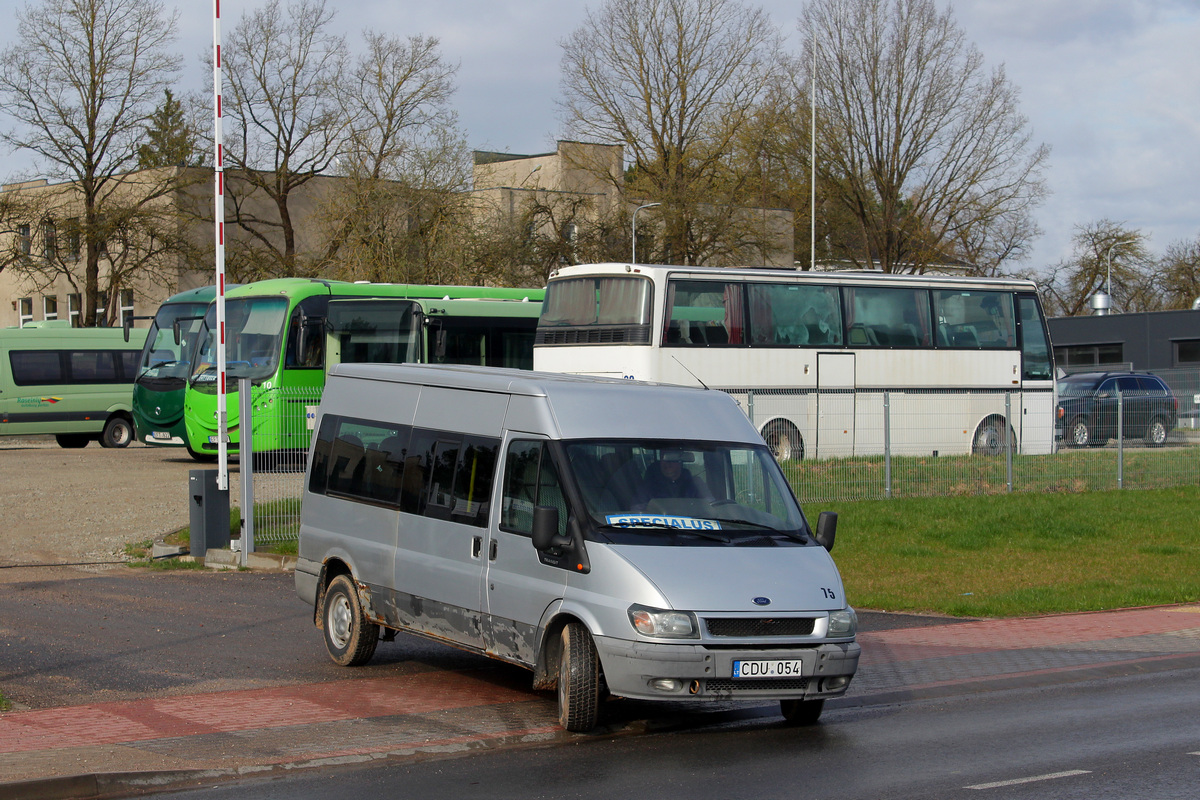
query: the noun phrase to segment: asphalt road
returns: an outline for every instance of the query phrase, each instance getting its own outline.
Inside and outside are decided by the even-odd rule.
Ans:
[[[1196,797],[1200,764],[1200,696],[1194,691],[1200,670],[1193,669],[1107,681],[908,702],[904,705],[828,710],[819,726],[803,729],[787,728],[775,714],[665,734],[595,738],[564,747],[506,749],[465,758],[381,763],[376,766],[305,771],[268,781],[249,781],[157,795],[165,800],[197,797],[248,800],[348,800],[380,796],[474,798],[493,800],[541,798],[596,799],[653,797],[662,800],[724,800],[735,797],[796,800],[836,797],[848,800],[959,800],[970,797],[1016,800],[1127,800],[1131,798],[1190,800]]]
[[[121,567],[98,575],[65,568],[15,567],[0,570],[0,589],[6,596],[0,611],[0,692],[17,707],[40,708],[213,691],[254,688],[346,679],[347,669],[333,664],[326,654],[320,632],[311,624],[311,609],[295,596],[291,574],[199,571],[150,571]],[[354,671],[355,676],[384,677],[434,669],[508,669],[524,680],[524,670],[412,636],[400,635],[393,643],[381,643],[372,662]],[[946,623],[945,618],[867,612],[861,618],[863,631]]]

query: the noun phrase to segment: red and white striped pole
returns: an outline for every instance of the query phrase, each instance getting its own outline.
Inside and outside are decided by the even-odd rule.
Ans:
[[[217,390],[218,474],[218,489],[228,491],[228,436],[225,295],[224,189],[223,139],[222,124],[222,63],[220,17],[220,0],[214,0],[214,109],[215,115],[214,134],[215,154],[214,167],[215,185],[215,203],[214,210],[215,230],[217,358],[218,381]]]

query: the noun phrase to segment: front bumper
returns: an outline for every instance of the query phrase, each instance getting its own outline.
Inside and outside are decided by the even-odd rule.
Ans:
[[[861,648],[856,642],[832,643],[760,649],[716,649],[697,644],[665,644],[638,642],[597,636],[595,642],[609,692],[614,695],[629,698],[656,700],[817,699],[840,696],[845,693],[857,668]],[[734,660],[801,660],[804,664],[803,674],[797,677],[738,679],[732,677]]]

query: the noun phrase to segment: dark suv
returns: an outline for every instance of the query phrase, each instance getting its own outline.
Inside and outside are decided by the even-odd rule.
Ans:
[[[1177,420],[1177,401],[1169,387],[1157,375],[1141,372],[1089,372],[1069,375],[1057,382],[1058,398],[1056,437],[1072,447],[1101,446],[1118,435],[1118,391],[1121,395],[1122,419],[1122,432],[1125,438],[1142,438],[1148,446],[1162,446]]]

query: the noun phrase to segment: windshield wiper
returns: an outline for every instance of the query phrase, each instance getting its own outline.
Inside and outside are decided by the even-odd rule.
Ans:
[[[775,534],[780,535],[801,543],[807,543],[808,539],[801,533],[797,533],[786,530],[781,530],[770,525],[745,519],[733,518],[719,518],[722,523],[742,524],[768,530]]]
[[[599,526],[601,529],[631,531],[642,529],[665,530],[682,534],[690,534],[726,544],[732,543],[729,538],[711,531],[673,526],[663,523],[640,523],[636,525],[619,525],[607,524]]]

